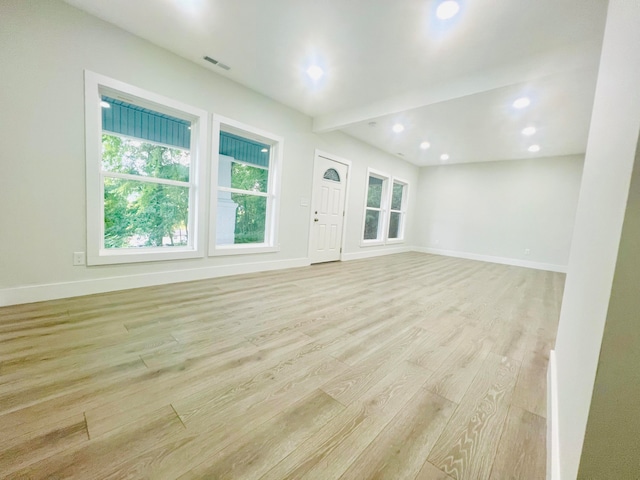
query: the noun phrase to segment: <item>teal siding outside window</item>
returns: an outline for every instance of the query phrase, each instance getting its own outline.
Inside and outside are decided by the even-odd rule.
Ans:
[[[226,132],[220,131],[220,139],[219,154],[226,155],[232,157],[236,160],[249,164],[267,168],[269,167],[270,145],[254,141]]]
[[[110,106],[102,108],[102,125],[103,131],[188,150],[191,142],[190,128],[191,122],[103,95],[101,99]],[[233,158],[240,162],[265,168],[269,168],[270,145],[251,140],[226,132],[220,132],[220,142],[219,153]]]
[[[102,107],[102,127],[105,131],[162,144],[183,149],[190,149],[190,143],[191,139],[190,130],[191,123],[188,121],[105,96],[102,96],[102,101],[109,104],[108,108]]]

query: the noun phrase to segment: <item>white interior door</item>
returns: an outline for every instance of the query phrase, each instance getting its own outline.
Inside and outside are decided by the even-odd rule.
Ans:
[[[344,219],[348,165],[317,155],[315,160],[313,194],[311,209],[310,257],[311,263],[329,262],[339,260],[341,255],[342,238]]]

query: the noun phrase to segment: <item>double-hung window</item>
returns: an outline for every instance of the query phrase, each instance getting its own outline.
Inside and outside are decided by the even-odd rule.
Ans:
[[[385,223],[387,208],[387,194],[389,179],[387,176],[370,170],[368,176],[364,230],[363,243],[368,244],[379,244],[384,242]]]
[[[212,196],[212,212],[210,238],[210,255],[270,252],[277,251],[276,226],[279,174],[282,153],[283,141],[280,137],[219,116],[214,116],[214,145],[217,150],[217,166],[215,160],[212,175],[212,185],[215,185],[215,192]]]
[[[85,72],[86,111],[88,259],[89,264],[119,263],[196,257],[202,255],[201,222],[202,196],[204,191],[199,182],[207,125],[207,113],[200,110],[123,83],[89,72]]]
[[[362,245],[380,245],[388,243],[398,243],[404,241],[404,234],[406,211],[408,183],[399,179],[395,179],[389,175],[369,169],[367,177],[366,203],[365,210]]]
[[[397,179],[393,179],[391,193],[387,239],[388,243],[402,241],[404,238],[404,231],[406,211],[407,195],[407,183]]]

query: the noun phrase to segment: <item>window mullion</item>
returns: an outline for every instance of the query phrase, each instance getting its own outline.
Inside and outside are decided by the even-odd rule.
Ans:
[[[185,182],[174,180],[164,179],[156,177],[150,177],[138,175],[124,174],[123,173],[104,171],[104,170],[100,172],[103,177],[108,177],[150,183],[162,184],[174,186],[190,188],[195,185],[190,182]]]
[[[224,187],[218,186],[218,190],[222,192],[226,192],[251,195],[263,197],[268,197],[271,195],[267,192],[259,192],[248,190],[237,189],[237,188]]]

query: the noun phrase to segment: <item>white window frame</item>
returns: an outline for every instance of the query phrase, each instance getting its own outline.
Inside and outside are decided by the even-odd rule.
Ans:
[[[360,244],[362,247],[404,243],[405,241],[405,231],[407,212],[409,182],[405,180],[374,169],[368,168],[367,173],[365,187],[364,210]],[[373,210],[380,211],[379,222],[379,235],[382,228],[381,236],[376,239],[365,240],[364,235],[366,223],[366,214],[367,210]],[[369,178],[374,177],[383,180],[383,187],[381,197],[381,204],[380,208],[367,207]],[[393,189],[394,183],[403,184],[403,193],[401,210],[391,209]],[[401,214],[398,238],[388,238],[391,212],[396,212]]]
[[[390,181],[388,218],[386,232],[386,244],[404,243],[405,228],[406,220],[408,197],[409,182],[405,180],[396,177],[392,177]],[[400,221],[398,233],[398,238],[389,238],[389,228],[391,216],[391,213],[400,213]],[[393,188],[394,184],[399,184],[403,186],[403,192],[400,209],[392,209]]]
[[[208,115],[206,111],[91,71],[85,70],[85,119],[87,226],[87,265],[99,265],[156,261],[203,257],[205,225],[204,207],[206,200],[205,172],[207,153]],[[189,179],[190,196],[189,207],[189,245],[172,247],[104,248],[104,178],[102,170],[102,138],[101,97],[103,93],[128,102],[191,121],[191,142],[190,155],[191,161]]]
[[[209,225],[209,241],[208,256],[214,256],[278,252],[280,248],[277,237],[278,231],[282,160],[283,156],[284,139],[277,135],[219,115],[214,114],[212,123],[211,162],[211,187]],[[222,245],[216,245],[216,231],[218,192],[220,188],[218,184],[218,169],[220,134],[220,130],[270,145],[269,171],[267,193],[256,194],[267,198],[265,225],[265,242],[257,243]],[[224,191],[236,191],[230,188],[222,187]],[[245,193],[238,189],[236,193]]]
[[[388,216],[389,198],[389,185],[391,180],[391,176],[383,172],[368,168],[367,173],[365,187],[363,218],[361,234],[361,246],[367,246],[384,245],[386,241]],[[367,207],[368,200],[369,182],[370,177],[381,179],[383,181],[380,208]],[[366,216],[367,210],[379,211],[378,238],[374,239],[364,239],[364,235],[366,223]]]

